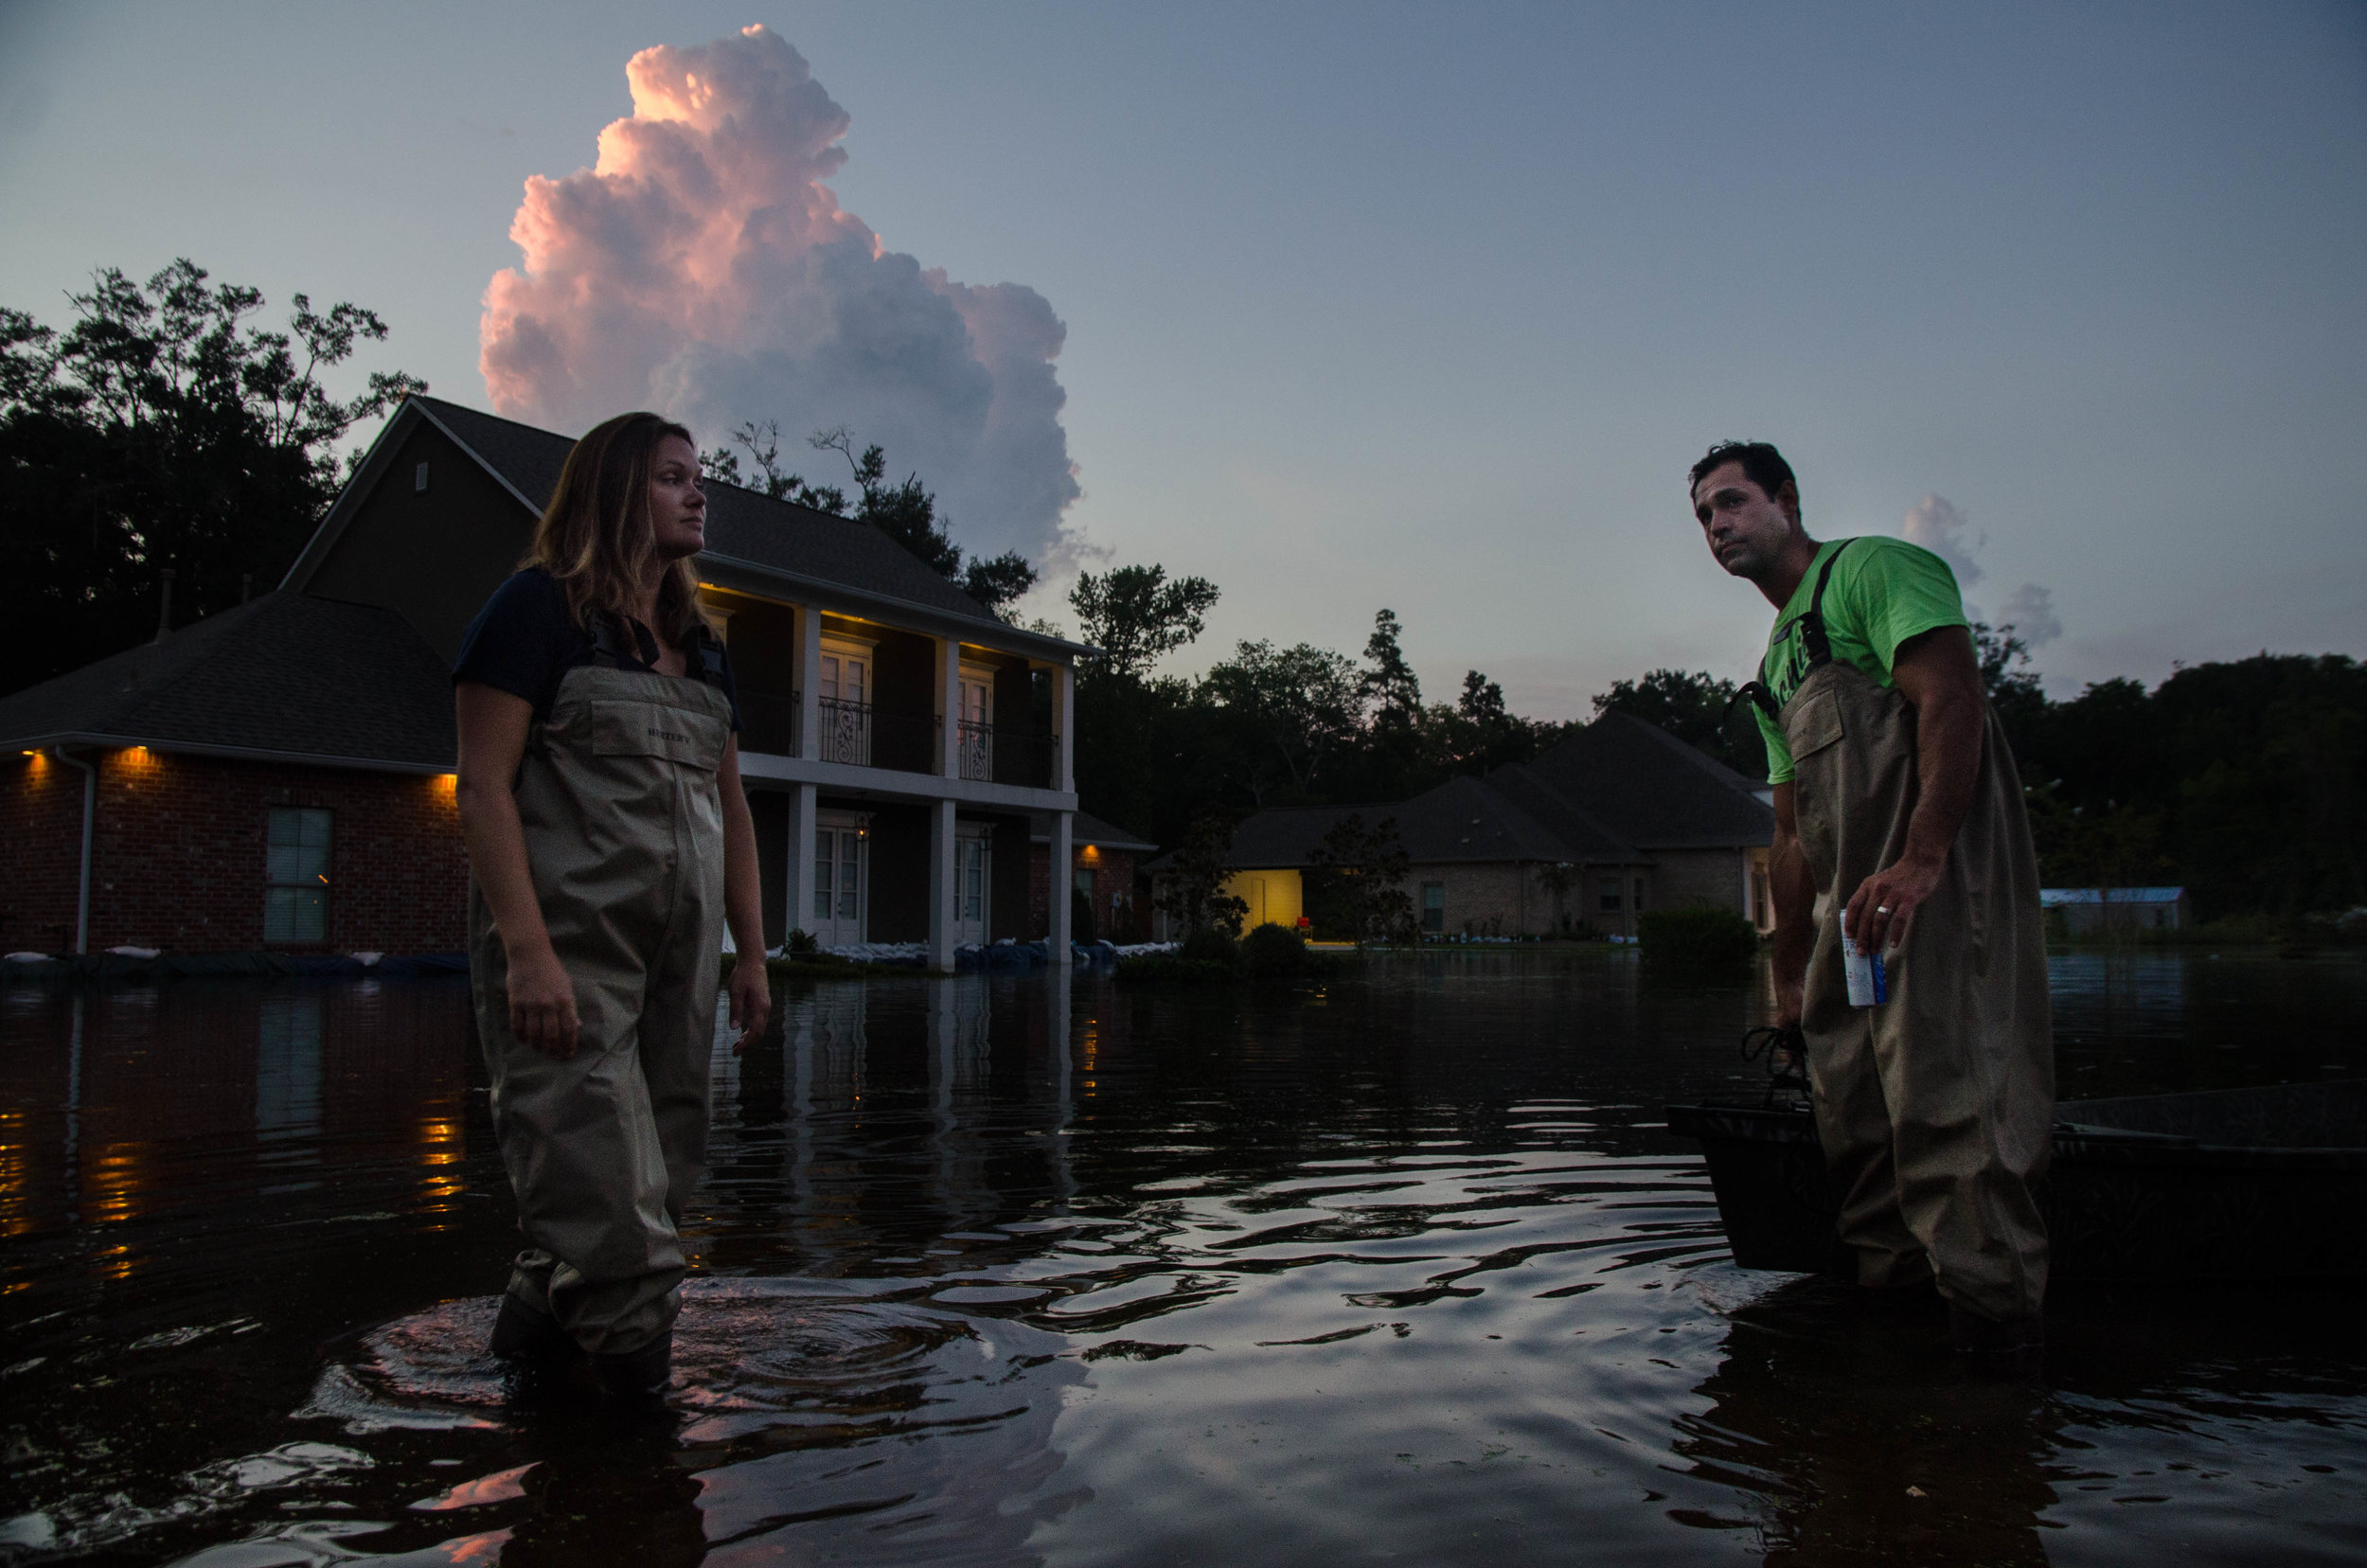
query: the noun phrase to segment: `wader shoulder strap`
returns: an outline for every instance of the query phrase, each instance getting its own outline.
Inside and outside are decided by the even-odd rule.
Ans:
[[[1822,603],[1835,565],[1854,540],[1844,540],[1839,544],[1822,565],[1809,607],[1800,620],[1800,633],[1811,671],[1831,662],[1830,643],[1822,613]]]
[[[1821,567],[1808,608],[1798,620],[1799,634],[1807,655],[1808,669],[1813,670],[1831,662],[1830,643],[1822,615],[1822,603],[1835,564],[1853,540],[1844,540],[1826,557]],[[1735,701],[1749,699],[1772,722],[1778,721],[1780,708],[1765,682],[1765,659],[1763,655],[1757,678],[1744,684],[1728,704],[1729,713]]]
[[[661,650],[649,630],[636,620],[628,623],[609,612],[594,610],[590,615],[587,627],[594,645],[594,664],[606,668],[644,671],[654,668]],[[721,690],[725,690],[723,644],[704,623],[695,625],[687,639],[685,677],[699,680]]]
[[[721,691],[725,691],[724,650],[721,641],[710,628],[702,623],[695,626],[692,633],[693,642],[688,650],[690,667],[687,673]]]

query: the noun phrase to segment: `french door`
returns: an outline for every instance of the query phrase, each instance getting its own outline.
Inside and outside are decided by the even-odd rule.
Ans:
[[[820,656],[818,677],[820,744],[821,760],[868,766],[871,760],[871,706],[869,703],[869,653],[853,649],[826,647]]]
[[[953,931],[956,945],[986,945],[990,939],[991,864],[990,841],[986,832],[964,831],[956,837],[956,874]]]
[[[814,854],[814,900],[809,927],[824,948],[864,942],[867,882],[867,833],[859,824],[825,822],[817,827]]]

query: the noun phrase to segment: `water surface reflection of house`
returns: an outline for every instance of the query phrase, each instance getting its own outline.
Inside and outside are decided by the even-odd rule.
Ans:
[[[1703,903],[1736,909],[1764,932],[1773,925],[1766,861],[1774,825],[1770,790],[1642,720],[1614,711],[1574,732],[1533,761],[1452,779],[1403,802],[1261,811],[1239,824],[1227,857],[1229,890],[1250,904],[1247,923],[1294,924],[1306,912],[1306,874],[1327,831],[1353,811],[1369,827],[1392,819],[1411,864],[1405,885],[1423,935],[1542,935],[1586,929],[1630,935],[1645,909]]]
[[[0,946],[93,953],[118,943],[192,951],[454,951],[463,945],[465,870],[451,784],[455,754],[448,671],[467,624],[522,556],[572,444],[569,437],[426,397],[411,397],[391,419],[277,591],[0,702],[0,825],[13,872],[0,897]],[[924,941],[941,968],[960,943],[1046,936],[1065,962],[1070,903],[1053,900],[1039,920],[1031,895],[1034,826],[1041,821],[1053,864],[1071,860],[1073,672],[1082,646],[1007,625],[873,526],[729,486],[709,486],[708,549],[696,559],[704,607],[725,633],[741,698],[740,766],[758,834],[768,946],[801,927],[828,942]]]

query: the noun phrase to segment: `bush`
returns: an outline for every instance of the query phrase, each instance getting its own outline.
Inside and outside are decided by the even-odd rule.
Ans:
[[[1240,943],[1222,927],[1211,925],[1196,930],[1183,943],[1176,956],[1186,963],[1221,965],[1228,970],[1237,968],[1240,955]]]
[[[1240,944],[1241,956],[1249,974],[1254,977],[1299,975],[1308,970],[1308,953],[1305,939],[1297,931],[1269,921],[1252,930]]]
[[[819,952],[818,940],[814,933],[798,927],[789,933],[785,945],[784,956],[795,958],[813,955]]]
[[[1637,918],[1638,935],[1644,956],[1656,962],[1701,968],[1734,968],[1748,964],[1758,953],[1759,935],[1751,921],[1737,911],[1699,904],[1646,912]]]

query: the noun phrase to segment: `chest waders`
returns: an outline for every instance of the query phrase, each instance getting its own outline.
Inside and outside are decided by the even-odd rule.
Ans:
[[[1795,761],[1795,813],[1800,846],[1821,898],[1803,1014],[1818,1128],[1840,1208],[1840,1238],[1854,1251],[1861,1285],[1908,1285],[1931,1276],[1951,1305],[1992,1321],[2021,1321],[2038,1313],[2047,1279],[2047,1235],[2032,1191],[2049,1159],[2054,1104],[2054,1060],[2038,875],[2018,774],[1999,719],[1984,702],[1984,730],[1974,796],[1931,898],[1916,909],[1905,946],[1886,953],[1888,1001],[1863,1009],[1848,1005],[1839,915],[1865,879],[1900,859],[1919,793],[1916,715],[1902,694],[1833,659],[1820,607],[1838,550],[1825,561],[1799,632],[1810,668],[1777,718]]]
[[[613,625],[596,625],[596,663],[565,673],[548,720],[532,725],[514,789],[536,897],[557,954],[573,984],[580,1028],[576,1056],[561,1061],[516,1040],[509,1030],[506,953],[473,876],[470,900],[471,972],[477,1023],[490,1072],[493,1128],[517,1201],[524,1241],[507,1291],[527,1320],[556,1326],[580,1349],[601,1357],[664,1356],[685,1268],[676,1225],[704,1167],[723,908],[723,846],[719,775],[732,720],[711,638],[693,650],[688,679],[623,667]]]

